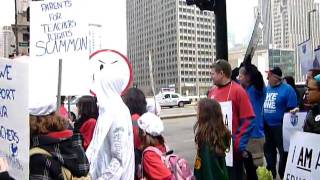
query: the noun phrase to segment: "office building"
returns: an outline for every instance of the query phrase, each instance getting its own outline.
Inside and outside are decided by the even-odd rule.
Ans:
[[[185,0],[155,0],[151,1],[147,0],[127,0],[127,48],[129,60],[131,61],[133,68],[134,85],[143,90],[147,95],[151,95],[150,73],[153,76],[156,94],[161,88],[174,87],[176,91],[184,95],[197,96],[205,94],[212,84],[210,72],[210,68],[215,57],[215,28],[214,13],[207,11],[200,11],[195,5],[191,6],[187,6]],[[149,68],[149,58],[152,63],[152,72]]]
[[[4,26],[1,31],[0,34],[0,49],[1,47],[0,53],[0,57],[3,57],[8,58],[14,54],[15,48],[15,37],[13,32],[10,26]]]
[[[294,63],[296,72],[295,76],[297,81],[303,81],[305,76],[301,73],[300,62],[297,55],[297,46],[310,38],[312,42],[312,48],[315,49],[320,43],[320,33],[319,4],[314,2],[314,0],[259,0],[258,3],[257,12],[261,13],[264,25],[264,29],[260,45],[265,48],[269,48],[284,49],[294,50]],[[309,31],[309,25],[310,27],[310,34]]]

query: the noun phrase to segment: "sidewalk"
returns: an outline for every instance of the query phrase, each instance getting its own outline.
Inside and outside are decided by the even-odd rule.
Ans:
[[[161,114],[160,112],[160,118],[164,120],[165,119],[171,119],[180,118],[189,117],[196,116],[196,112],[189,112],[187,113],[183,113],[185,114],[180,113],[170,114]],[[195,106],[197,102],[193,102],[190,104],[184,106]]]
[[[160,117],[162,120],[169,119],[182,118],[187,117],[196,116],[196,113],[187,113],[185,114],[178,114],[164,115],[160,115]]]

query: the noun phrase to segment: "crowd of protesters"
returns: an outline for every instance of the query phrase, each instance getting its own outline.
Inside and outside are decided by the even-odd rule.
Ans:
[[[75,178],[86,179],[121,179],[125,180],[142,179],[159,179],[168,180],[177,178],[177,173],[168,167],[163,158],[170,150],[166,143],[163,133],[165,127],[159,116],[161,109],[159,104],[154,100],[147,100],[143,92],[137,88],[130,88],[123,93],[122,88],[125,82],[125,77],[111,68],[104,68],[99,79],[99,87],[95,90],[96,97],[90,96],[81,96],[77,102],[78,116],[74,122],[69,121],[68,111],[62,107],[57,111],[55,99],[45,98],[33,99],[29,106],[30,138],[30,179],[71,179]],[[197,116],[194,127],[196,150],[195,160],[193,169],[194,175],[189,179],[225,180],[257,179],[256,175],[252,175],[258,166],[264,166],[264,158],[266,162],[266,168],[271,171],[273,178],[279,177],[283,179],[288,153],[284,151],[282,133],[283,117],[286,112],[296,113],[301,107],[309,109],[304,126],[304,132],[320,133],[320,72],[316,70],[310,70],[306,83],[307,87],[304,95],[300,95],[295,86],[293,77],[288,76],[283,77],[282,71],[278,66],[270,69],[267,76],[268,84],[264,83],[262,74],[254,64],[243,64],[237,70],[238,75],[232,77],[231,65],[226,60],[218,60],[213,63],[211,74],[214,85],[208,92],[208,97],[200,100],[197,105]],[[225,124],[220,103],[225,103],[232,111],[232,130],[228,130]],[[0,179],[12,179],[7,172],[8,167],[5,161],[0,157]],[[231,144],[233,149],[233,167],[227,167],[225,158]]]

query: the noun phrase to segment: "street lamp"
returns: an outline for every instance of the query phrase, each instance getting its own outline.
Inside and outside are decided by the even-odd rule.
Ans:
[[[308,31],[309,35],[308,33],[309,40],[311,40],[311,21],[310,23],[311,18],[309,17],[311,17],[311,13],[313,13],[317,11],[318,10],[314,9],[308,12],[308,23],[309,33]]]

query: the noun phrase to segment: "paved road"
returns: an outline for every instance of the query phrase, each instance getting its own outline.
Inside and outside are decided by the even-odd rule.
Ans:
[[[194,139],[193,126],[196,120],[195,116],[192,117],[181,118],[177,118],[165,120],[164,121],[165,130],[164,133],[165,139],[170,148],[174,150],[174,152],[187,159],[191,166],[192,168],[194,163],[195,150]]]
[[[194,164],[194,159],[196,151],[195,148],[194,137],[193,126],[196,120],[196,116],[188,116],[190,117],[176,118],[164,119],[163,121],[165,126],[164,135],[166,142],[169,146],[174,152],[188,160],[189,163],[192,168]],[[181,108],[162,109],[161,115],[163,116],[177,114],[183,114],[193,112],[195,113],[195,109],[194,106],[188,106],[184,108]],[[279,180],[279,177],[277,177],[276,180]]]
[[[176,107],[172,108],[162,107],[160,114],[160,117],[166,117],[170,116],[177,115],[195,114],[196,112],[195,105],[186,105],[185,107],[181,108]]]

